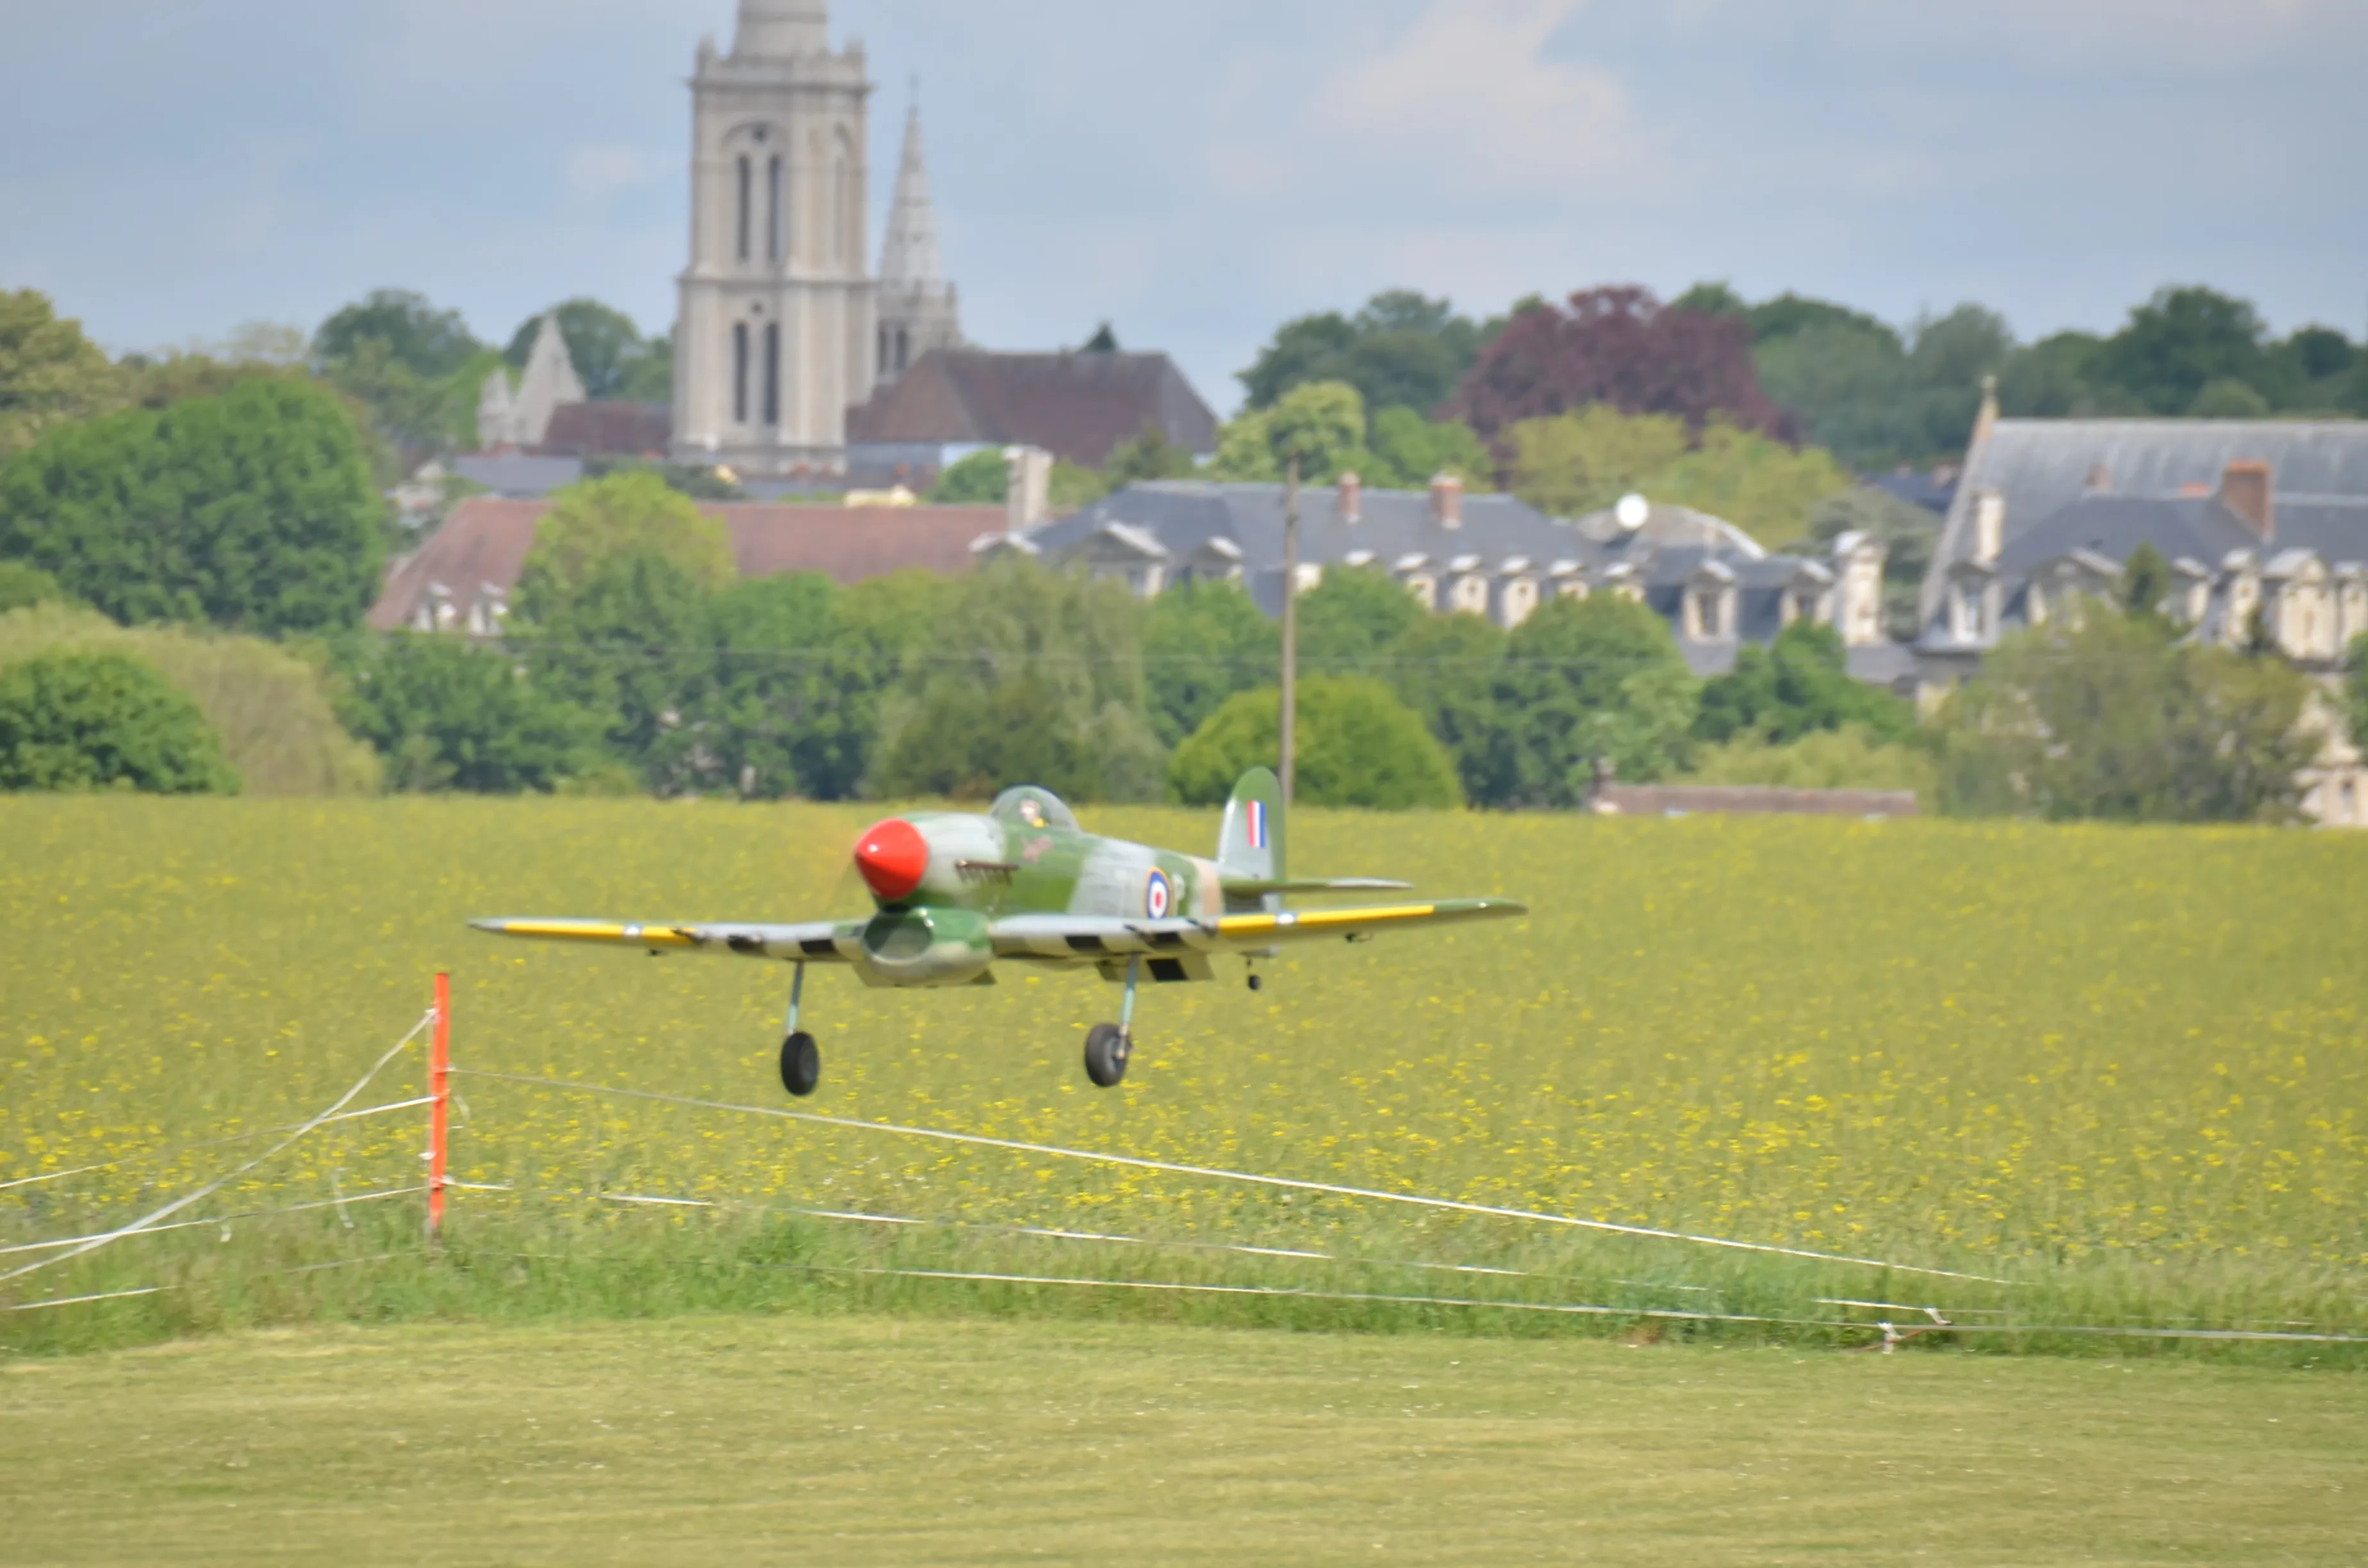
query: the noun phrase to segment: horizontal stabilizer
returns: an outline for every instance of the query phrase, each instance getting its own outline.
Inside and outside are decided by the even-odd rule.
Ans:
[[[1224,877],[1221,881],[1222,892],[1228,897],[1259,897],[1270,894],[1297,893],[1387,892],[1411,891],[1413,884],[1398,881],[1360,878],[1322,880],[1288,879],[1277,880]]]

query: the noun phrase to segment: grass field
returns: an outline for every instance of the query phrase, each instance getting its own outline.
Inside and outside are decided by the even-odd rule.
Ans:
[[[10,1479],[4,1559],[13,1563],[949,1562],[1603,1562],[1704,1565],[1864,1562],[2355,1564],[2368,1543],[2359,1499],[2368,1458],[2357,1377],[2191,1364],[1794,1355],[1784,1350],[1634,1350],[1610,1344],[1277,1335],[1129,1325],[691,1318],[660,1325],[302,1331],[62,1360],[19,1360],[0,1370],[0,1471]]]
[[[1413,877],[1429,892],[1524,896],[1526,923],[1295,953],[1255,996],[1237,983],[1147,993],[1129,1083],[1097,1094],[1076,1062],[1085,1026],[1116,1013],[1116,990],[1082,977],[1013,978],[996,989],[908,995],[819,974],[807,1006],[826,1054],[821,1112],[1655,1226],[2005,1278],[2007,1288],[1629,1241],[739,1115],[463,1078],[455,1176],[516,1190],[456,1197],[450,1254],[290,1273],[414,1245],[414,1199],[144,1237],[2,1286],[16,1301],[167,1284],[153,1298],[0,1315],[0,1345],[33,1351],[301,1319],[631,1315],[700,1309],[970,1304],[981,1312],[1530,1334],[1630,1326],[1390,1303],[949,1284],[828,1270],[913,1267],[1839,1320],[1903,1313],[1835,1300],[1938,1305],[1968,1322],[2360,1331],[2368,1324],[2368,841],[2289,832],[1304,813],[1292,825],[1295,870]],[[0,1189],[0,1245],[103,1228],[220,1172],[261,1144],[189,1145],[295,1120],[324,1105],[419,1017],[433,970],[452,970],[461,1065],[765,1106],[782,1103],[769,1062],[788,977],[772,965],[505,947],[461,928],[472,915],[784,919],[830,906],[864,810],[587,801],[164,801],[0,799],[0,1183],[97,1165],[84,1176]],[[191,1214],[213,1216],[416,1185],[420,1132],[410,1113],[330,1127]],[[1214,836],[1208,813],[1089,812],[1087,826],[1198,848]],[[1123,1233],[1145,1246],[1013,1236],[997,1225]],[[861,1210],[958,1223],[890,1229],[783,1211]],[[1727,1334],[1832,1342],[1827,1329],[1730,1325]],[[414,1053],[368,1099],[419,1093]],[[703,1199],[720,1210],[631,1208],[619,1196]],[[1326,1254],[1329,1261],[1210,1251],[1246,1244]]]

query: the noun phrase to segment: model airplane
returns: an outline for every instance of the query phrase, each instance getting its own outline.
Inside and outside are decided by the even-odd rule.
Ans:
[[[1094,970],[1125,987],[1119,1022],[1095,1025],[1085,1042],[1085,1071],[1098,1087],[1121,1083],[1131,1054],[1137,984],[1212,980],[1212,958],[1237,955],[1252,965],[1289,942],[1343,937],[1358,943],[1384,929],[1525,915],[1525,905],[1507,899],[1409,902],[1302,911],[1283,907],[1284,894],[1406,891],[1409,883],[1368,880],[1293,881],[1285,874],[1284,819],[1278,779],[1262,767],[1242,775],[1226,807],[1214,861],[1085,833],[1064,802],[1040,788],[1008,790],[985,814],[921,813],[882,821],[859,838],[853,859],[877,906],[870,919],[788,925],[680,925],[527,919],[477,920],[476,929],[517,937],[617,945],[658,953],[680,950],[730,953],[794,965],[780,1070],[791,1096],[811,1096],[821,1077],[818,1045],[799,1025],[806,965],[847,964],[867,986],[926,988],[993,983],[997,962]]]

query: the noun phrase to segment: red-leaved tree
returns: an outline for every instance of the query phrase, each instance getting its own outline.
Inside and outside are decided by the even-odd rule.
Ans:
[[[1491,439],[1515,423],[1607,403],[1625,415],[1654,414],[1680,416],[1697,431],[1714,416],[1787,440],[1794,438],[1792,418],[1767,400],[1757,381],[1748,325],[1742,318],[1664,306],[1644,287],[1603,287],[1573,294],[1566,305],[1533,308],[1516,315],[1465,374],[1449,411]]]

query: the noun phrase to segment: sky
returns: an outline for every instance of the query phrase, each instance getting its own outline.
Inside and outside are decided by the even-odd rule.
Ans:
[[[1899,324],[1973,300],[2000,311],[2025,339],[2066,327],[2109,331],[2158,286],[2199,281],[2252,299],[2278,332],[2316,320],[2368,335],[2368,3],[2356,0],[833,0],[834,34],[862,39],[877,89],[871,132],[875,248],[916,82],[946,256],[973,340],[1004,349],[1075,346],[1107,318],[1127,347],[1167,349],[1221,411],[1239,402],[1238,372],[1283,319],[1410,286],[1484,315],[1523,295],[1638,281],[1666,295],[1716,278],[1756,299],[1790,289],[1841,301]],[[688,74],[703,32],[729,47],[732,0],[0,0],[0,289],[37,287],[115,351],[216,340],[254,319],[310,325],[374,287],[417,289],[496,342],[546,305],[588,294],[666,330],[687,244]]]

